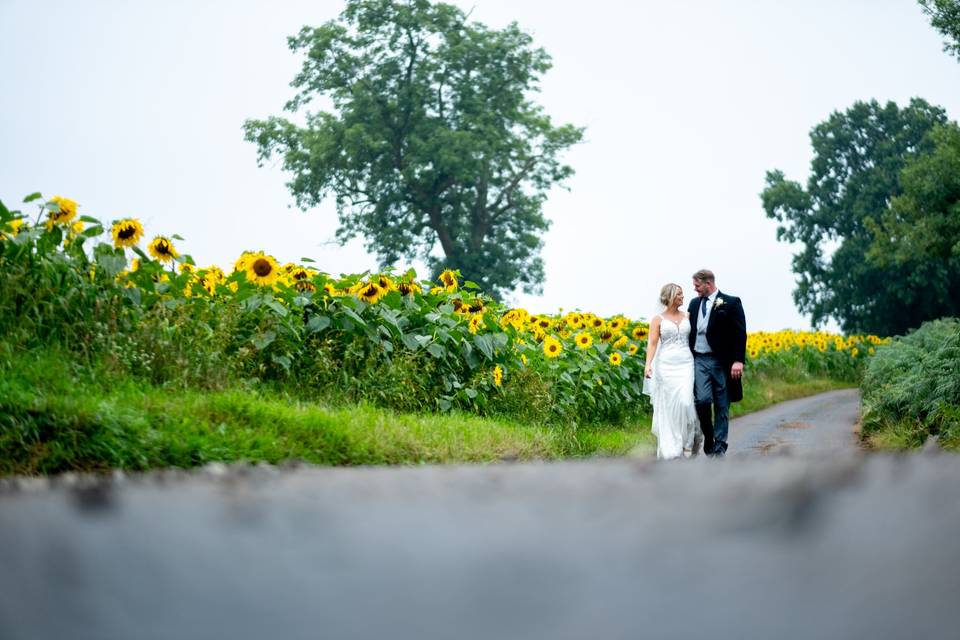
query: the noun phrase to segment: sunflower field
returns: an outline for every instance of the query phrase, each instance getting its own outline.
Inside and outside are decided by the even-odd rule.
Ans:
[[[473,282],[461,282],[458,271],[444,271],[436,281],[420,279],[414,271],[331,275],[304,258],[297,263],[282,262],[263,250],[244,252],[231,267],[202,266],[178,249],[179,235],[149,235],[136,218],[123,218],[105,224],[92,217],[79,215],[77,202],[58,196],[46,200],[37,192],[23,201],[37,210],[29,216],[0,204],[0,319],[9,345],[22,350],[54,344],[82,358],[94,359],[131,378],[173,389],[218,389],[238,384],[310,398],[334,395],[352,401],[366,401],[406,411],[459,409],[482,414],[508,414],[526,420],[595,423],[617,421],[649,410],[648,400],[641,392],[648,324],[622,315],[605,317],[582,311],[546,315],[504,306],[485,295]],[[876,337],[787,332],[749,334],[747,371],[796,370],[855,383],[864,360],[886,341]]]

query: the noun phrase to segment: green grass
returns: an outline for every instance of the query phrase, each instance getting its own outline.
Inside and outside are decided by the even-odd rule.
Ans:
[[[0,474],[46,474],[71,470],[96,471],[111,469],[142,470],[167,467],[190,468],[214,461],[230,463],[240,461],[277,463],[293,459],[319,464],[346,465],[446,463],[489,463],[503,459],[542,460],[592,456],[642,455],[656,450],[648,416],[642,416],[627,424],[604,426],[562,426],[520,423],[505,417],[481,417],[465,414],[401,413],[369,405],[346,405],[298,400],[267,389],[171,390],[117,378],[98,368],[81,367],[63,353],[47,350],[19,353],[7,351],[0,356]],[[787,399],[838,387],[826,380],[781,381],[768,379],[748,384],[746,402],[735,406],[736,415]]]

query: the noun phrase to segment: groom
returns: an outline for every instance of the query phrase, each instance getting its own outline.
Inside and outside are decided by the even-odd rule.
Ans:
[[[694,400],[704,436],[704,452],[708,455],[723,456],[727,449],[729,403],[743,400],[742,379],[745,356],[746,338],[745,318],[740,298],[718,292],[713,272],[703,269],[693,274],[693,286],[699,297],[693,299],[689,305],[691,328],[689,343],[694,354],[695,376]]]

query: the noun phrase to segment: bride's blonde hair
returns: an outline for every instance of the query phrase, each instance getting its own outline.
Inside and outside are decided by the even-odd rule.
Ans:
[[[679,285],[672,283],[668,283],[662,287],[660,294],[660,302],[669,309],[676,296],[683,290]]]

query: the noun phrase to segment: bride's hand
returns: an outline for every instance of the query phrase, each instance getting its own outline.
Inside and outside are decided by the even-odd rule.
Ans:
[[[645,377],[648,378],[652,378],[652,365],[647,365],[645,368]]]

